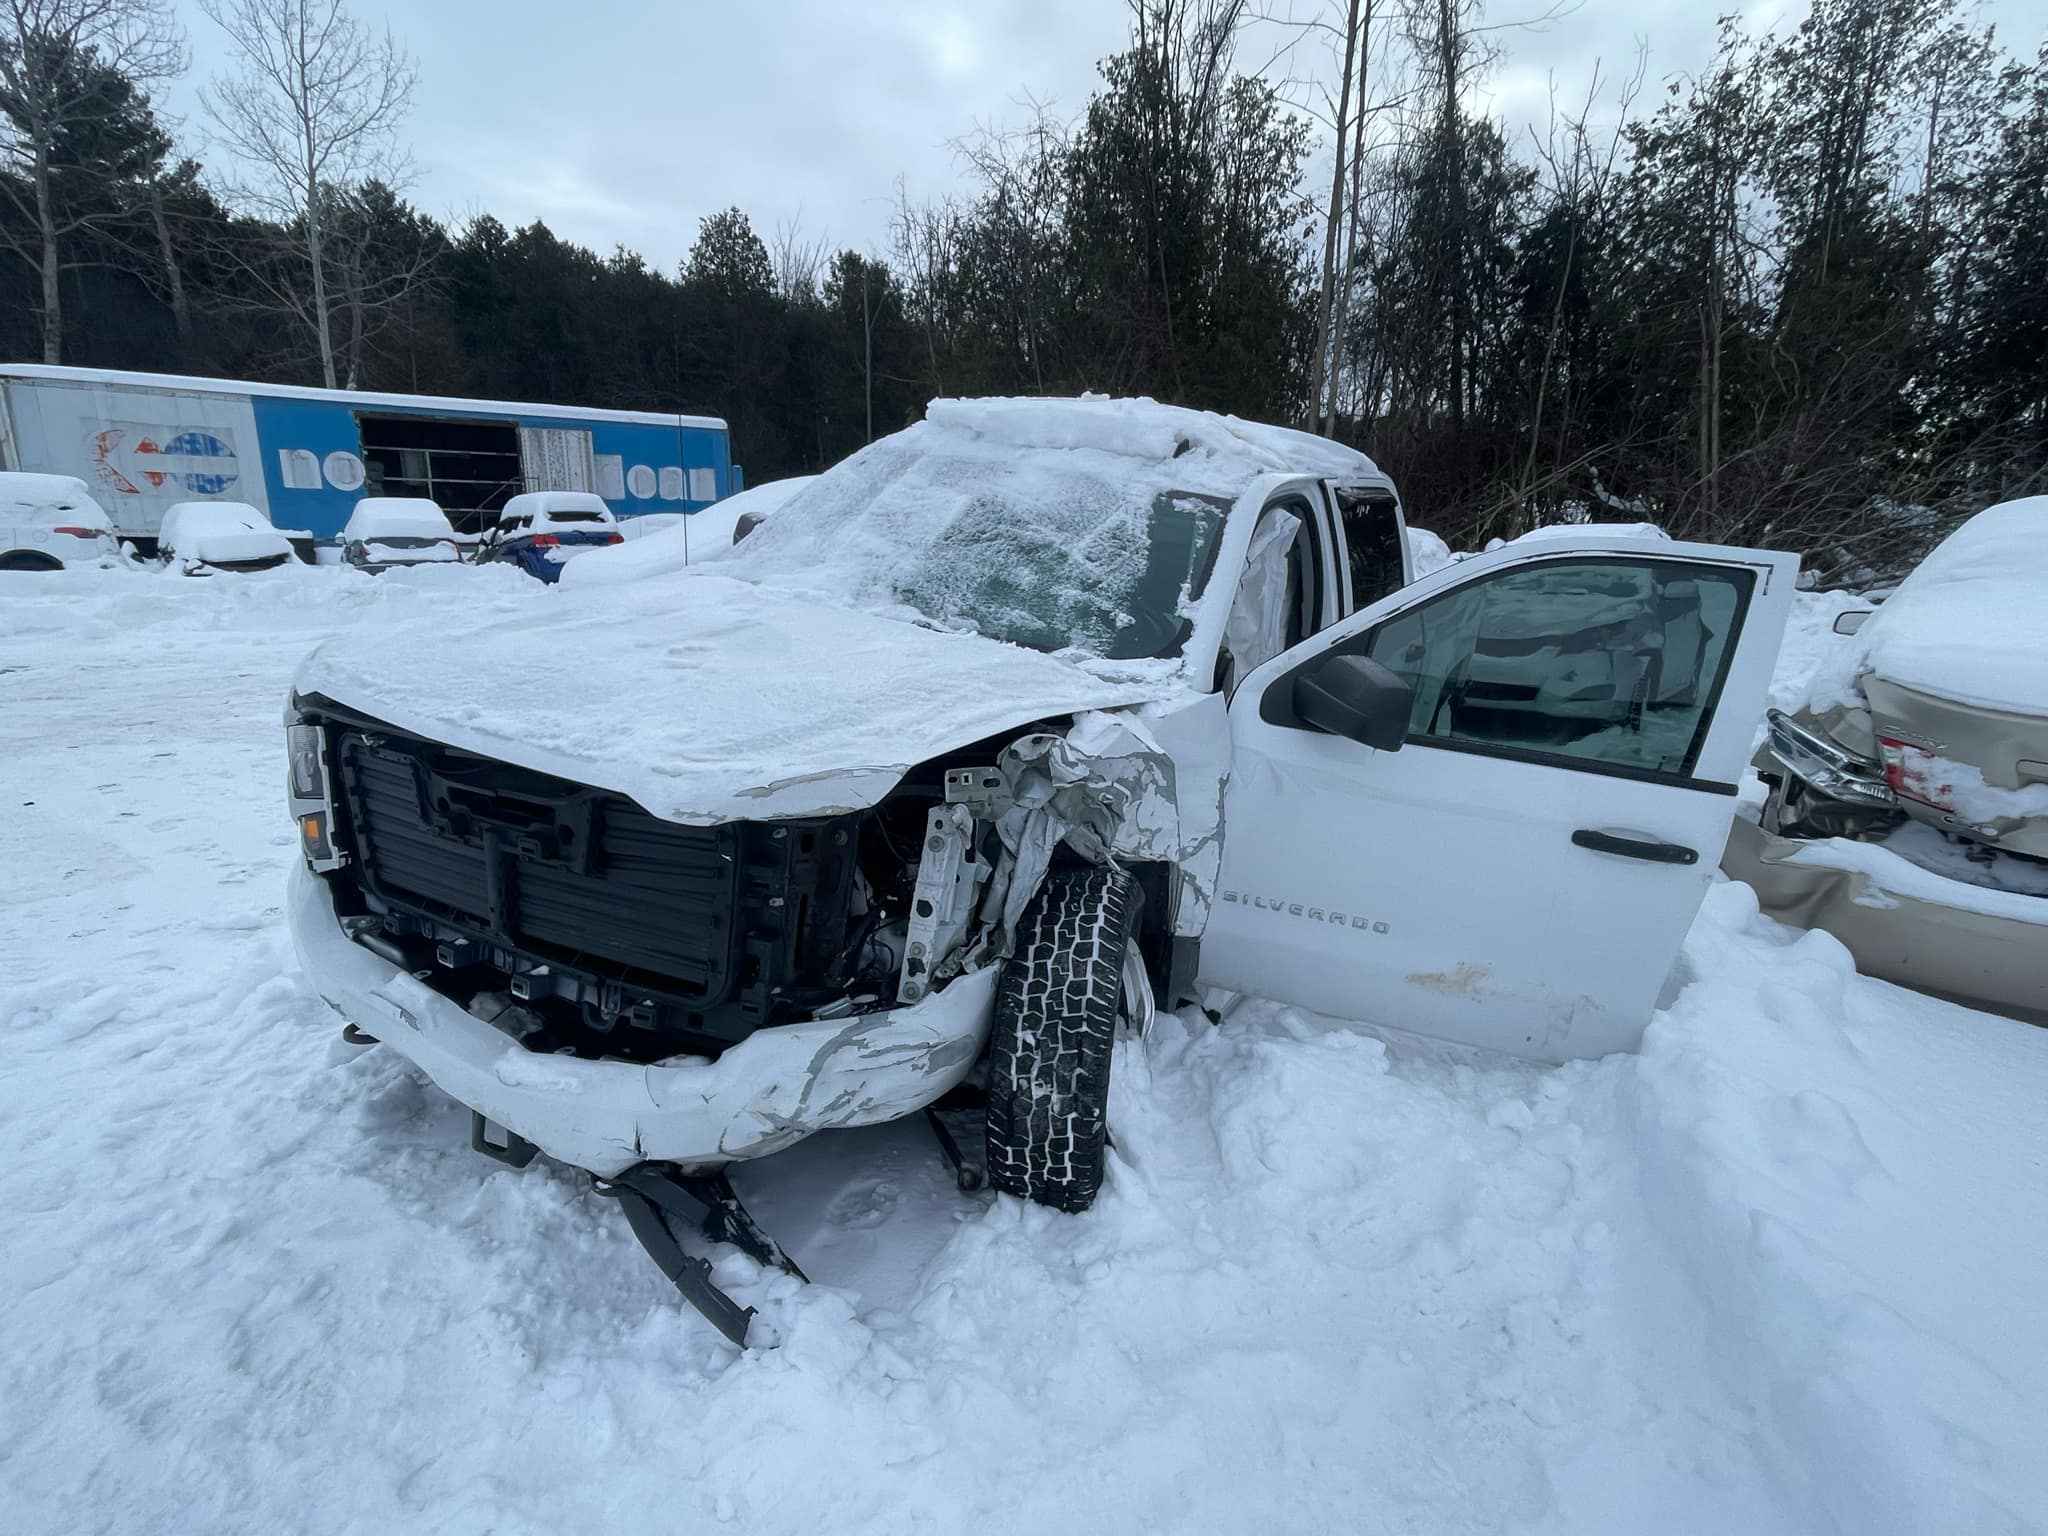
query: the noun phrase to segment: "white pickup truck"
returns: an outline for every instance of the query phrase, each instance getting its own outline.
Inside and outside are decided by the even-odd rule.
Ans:
[[[290,707],[291,808],[305,844],[289,907],[304,969],[357,1037],[385,1041],[472,1110],[486,1150],[546,1153],[620,1186],[650,1166],[700,1172],[781,1149],[814,1131],[908,1116],[966,1085],[986,1091],[986,1174],[998,1188],[1073,1211],[1089,1205],[1103,1176],[1106,1090],[1116,1027],[1222,988],[1546,1060],[1634,1048],[1723,849],[1795,583],[1793,556],[1580,531],[1459,561],[1413,581],[1395,487],[1364,457],[1322,439],[1150,401],[935,401],[927,419],[832,468],[748,541],[705,565],[587,594],[562,589],[530,617],[420,644],[330,641],[301,668]],[[496,660],[537,649],[581,658],[574,689],[477,690]]]

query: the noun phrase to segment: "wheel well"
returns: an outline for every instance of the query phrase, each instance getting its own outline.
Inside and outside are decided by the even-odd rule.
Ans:
[[[55,557],[35,551],[16,550],[0,552],[0,571],[50,571],[63,569],[63,563]]]
[[[1170,996],[1175,984],[1176,941],[1173,932],[1173,907],[1178,894],[1179,874],[1176,866],[1163,860],[1131,863],[1129,867],[1140,899],[1133,930],[1156,998],[1162,1007],[1175,1006]]]

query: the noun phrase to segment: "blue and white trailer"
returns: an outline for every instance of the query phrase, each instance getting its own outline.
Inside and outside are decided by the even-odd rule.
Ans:
[[[0,468],[75,475],[92,487],[119,535],[151,550],[165,510],[178,501],[212,499],[244,501],[263,509],[277,527],[324,541],[338,536],[356,502],[365,495],[430,497],[466,532],[488,528],[507,499],[526,490],[595,491],[621,519],[652,513],[691,513],[742,488],[741,470],[731,462],[726,422],[715,417],[342,390],[44,365],[0,364]]]

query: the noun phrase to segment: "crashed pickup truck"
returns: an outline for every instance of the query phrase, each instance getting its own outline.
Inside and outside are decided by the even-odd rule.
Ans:
[[[1837,619],[1837,631],[1853,636],[1816,676],[1802,708],[1773,714],[1758,768],[1770,791],[1759,812],[1739,819],[1723,865],[1757,890],[1764,910],[1791,923],[1824,928],[1845,942],[1864,972],[2039,1022],[2048,1022],[2048,496],[1988,507],[1952,532],[1876,610],[1851,610]]]
[[[418,643],[329,641],[298,672],[288,714],[291,808],[303,839],[289,916],[306,974],[358,1038],[384,1041],[473,1111],[475,1140],[500,1155],[547,1153],[623,1191],[645,1241],[648,1169],[694,1178],[824,1130],[906,1117],[962,1091],[985,1095],[985,1175],[998,1189],[1072,1211],[1089,1206],[1104,1175],[1105,1105],[1116,1028],[1225,990],[1553,1062],[1635,1047],[1721,853],[1795,582],[1792,556],[1585,532],[1471,558],[1413,580],[1396,489],[1365,457],[1315,436],[1137,400],[934,401],[926,419],[833,467],[744,543],[699,566],[588,595],[561,587],[530,617]],[[505,654],[535,649],[582,658],[578,689],[530,695],[473,686]]]

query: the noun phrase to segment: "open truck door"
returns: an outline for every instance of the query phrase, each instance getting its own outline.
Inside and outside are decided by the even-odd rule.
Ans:
[[[1635,1048],[1721,855],[1791,601],[1798,562],[1792,555],[1588,534],[1462,561],[1377,601],[1249,673],[1229,704],[1234,764],[1226,792],[1220,893],[1202,942],[1203,982],[1527,1057],[1557,1060]]]

